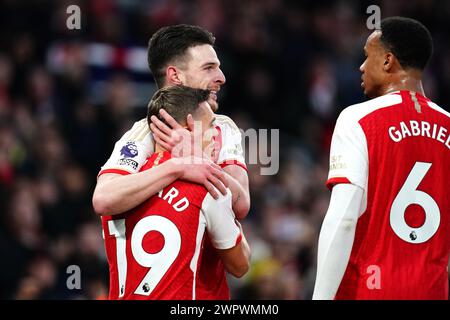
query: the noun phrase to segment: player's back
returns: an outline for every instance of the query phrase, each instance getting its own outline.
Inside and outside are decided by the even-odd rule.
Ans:
[[[178,180],[165,188],[161,192],[134,209],[122,215],[110,217],[102,217],[106,251],[110,268],[110,299],[166,299],[175,300],[196,299],[197,287],[196,282],[197,274],[202,256],[203,237],[205,232],[205,222],[201,212],[202,203],[207,193],[206,189],[202,186]],[[145,170],[166,159],[161,159],[161,154],[155,153],[141,169]]]
[[[354,114],[349,117],[357,121],[362,130],[366,145],[368,171],[365,189],[365,209],[358,221],[353,248],[348,266],[337,295],[336,299],[448,299],[448,278],[447,267],[450,249],[450,198],[447,194],[450,178],[450,119],[449,114],[420,94],[407,91],[400,91],[348,108],[345,112]]]

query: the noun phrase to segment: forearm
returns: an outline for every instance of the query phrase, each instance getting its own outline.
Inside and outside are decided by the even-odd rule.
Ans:
[[[251,255],[251,250],[247,240],[244,233],[242,231],[242,237],[241,244],[243,252],[243,253],[248,263],[250,263]]]
[[[226,172],[229,184],[228,186],[231,191],[232,195],[232,207],[235,214],[238,219],[244,219],[247,215],[249,211],[250,207],[250,198],[248,180],[247,172],[243,168],[233,165],[231,165],[224,168],[225,173]]]
[[[226,250],[218,250],[219,254],[220,255],[226,269],[226,270],[234,276],[239,278],[246,274],[250,267],[250,263],[251,253],[249,245],[243,232],[240,223],[239,227],[241,231],[241,239],[240,243],[236,246],[230,249]]]
[[[319,263],[314,293],[312,298],[315,300],[330,300],[334,299],[346,269],[351,252],[354,236],[355,227],[349,222],[346,227],[344,222],[338,226],[330,226],[328,223],[323,225],[319,239],[319,252],[323,257]],[[335,228],[336,232],[329,242],[324,237],[323,233],[330,233],[334,231]]]
[[[334,187],[329,207],[320,232],[318,248],[318,263],[316,280],[313,297],[314,300],[329,300],[334,299],[347,267],[353,244],[355,233],[356,225],[359,213],[363,191],[359,187],[343,184]]]
[[[97,214],[104,215],[114,215],[122,213],[131,209],[137,206],[180,177],[181,173],[181,167],[170,160],[155,167],[135,174],[125,175],[116,175],[112,177],[104,177],[100,176],[93,197],[93,205]]]

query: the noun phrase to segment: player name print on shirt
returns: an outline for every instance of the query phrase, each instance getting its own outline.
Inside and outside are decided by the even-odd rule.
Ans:
[[[179,198],[179,194],[180,194],[179,190],[174,187],[172,187],[168,192],[163,195],[164,191],[164,189],[162,190],[158,193],[158,197],[161,198],[166,201],[173,207],[175,211],[179,212],[183,211],[189,207],[189,202],[187,198],[185,197]],[[172,203],[176,197],[177,201],[172,204]]]
[[[450,139],[449,130],[443,127],[436,124],[431,124],[426,121],[419,121],[411,120],[409,121],[402,121],[397,125],[388,127],[388,133],[391,140],[397,143],[408,137],[414,137],[418,136],[427,137],[438,141],[442,143],[450,150]]]

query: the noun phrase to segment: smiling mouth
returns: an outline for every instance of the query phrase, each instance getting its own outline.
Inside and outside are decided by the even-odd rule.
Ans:
[[[211,98],[216,101],[217,99],[217,91],[211,91],[210,94],[210,98]]]

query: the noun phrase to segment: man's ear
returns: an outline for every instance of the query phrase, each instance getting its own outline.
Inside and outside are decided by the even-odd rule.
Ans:
[[[172,66],[170,66],[166,68],[166,76],[168,84],[175,85],[182,85],[183,83],[179,72],[176,67]]]
[[[191,131],[195,130],[194,129],[194,120],[192,114],[188,114],[186,121],[187,125],[187,129]]]
[[[389,52],[384,55],[384,57],[383,70],[387,72],[391,70],[394,66],[397,60],[395,56],[390,52]]]

